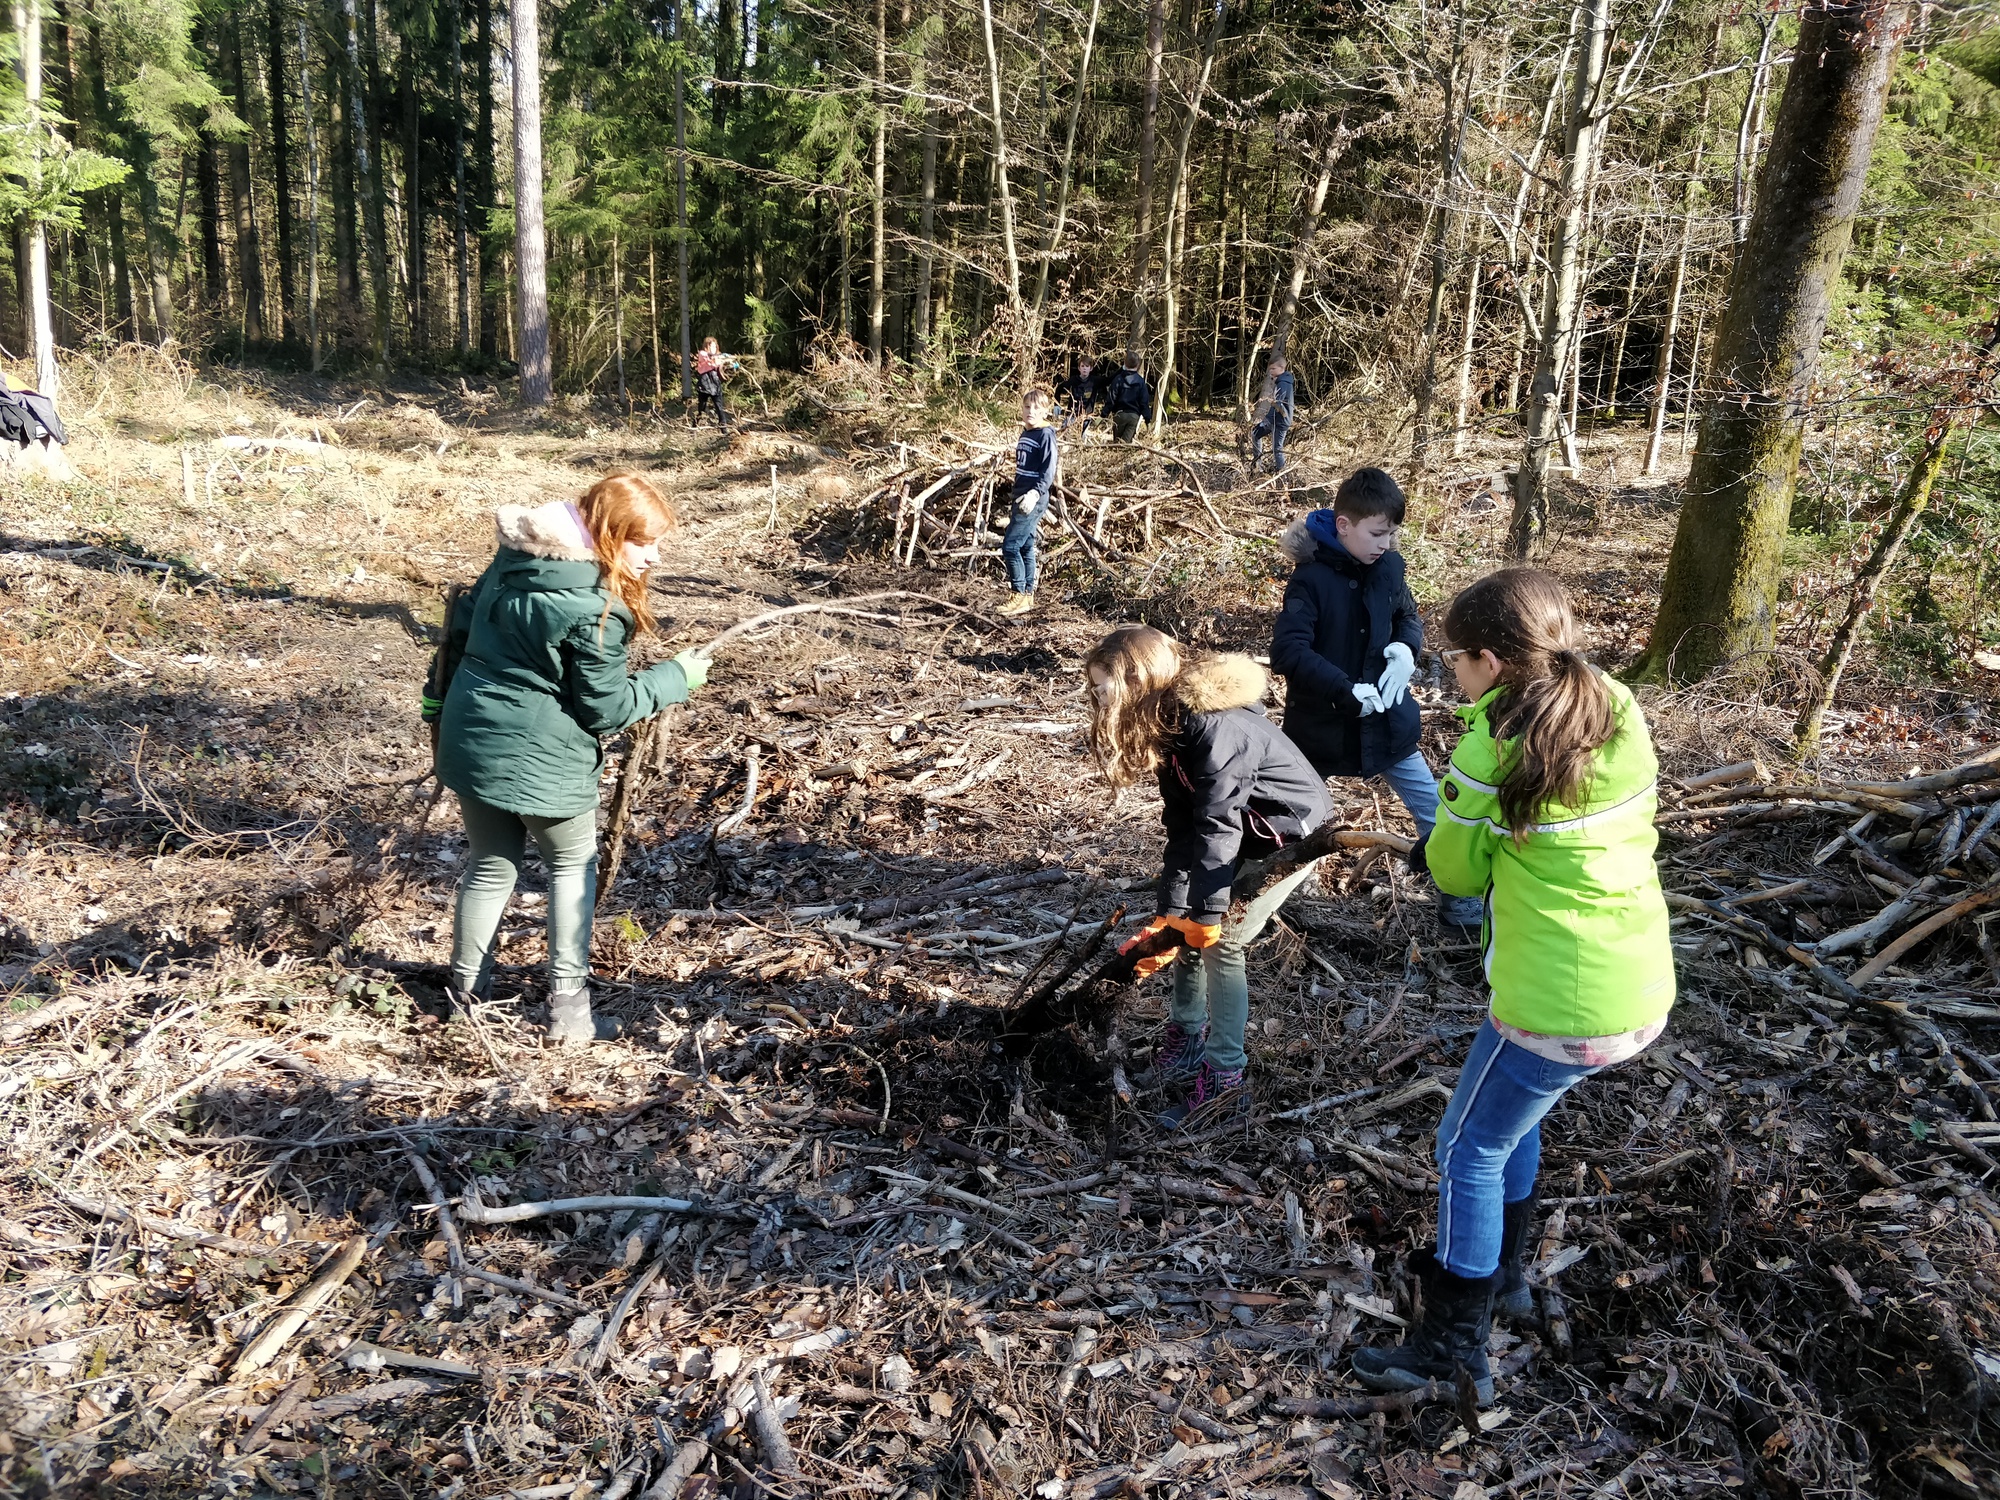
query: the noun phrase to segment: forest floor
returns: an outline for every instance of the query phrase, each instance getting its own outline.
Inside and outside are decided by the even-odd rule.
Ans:
[[[1498,1332],[1499,1403],[1474,1421],[1449,1392],[1371,1401],[1344,1374],[1347,1348],[1392,1339],[1413,1308],[1403,1264],[1433,1216],[1428,1138],[1484,1006],[1475,952],[1440,935],[1429,896],[1391,860],[1331,859],[1255,954],[1250,1119],[1172,1136],[1112,1087],[1107,1048],[1150,1050],[1165,981],[1143,985],[1107,1037],[1068,1030],[1014,1060],[991,1046],[998,1010],[1117,912],[1146,913],[1160,836],[1150,794],[1111,801],[1081,745],[1080,660],[1111,621],[1146,617],[1202,644],[1263,652],[1283,572],[1270,544],[1295,504],[1243,474],[1223,423],[1182,427],[1173,457],[1078,443],[1067,462],[1078,536],[1051,526],[1043,609],[1005,625],[991,544],[936,536],[909,568],[888,560],[914,474],[982,458],[1011,434],[844,426],[837,399],[813,435],[751,419],[732,437],[575,411],[526,424],[493,391],[414,378],[385,386],[254,378],[130,355],[72,370],[75,484],[0,484],[0,1479],[7,1494],[613,1497],[634,1494],[1437,1496],[1751,1494],[2000,1496],[2000,1124],[1990,1101],[1996,1033],[1994,705],[1939,691],[1888,693],[1863,663],[1812,773],[1787,767],[1781,690],[1648,696],[1665,770],[1661,837],[1683,988],[1669,1033],[1641,1059],[1578,1087],[1547,1126],[1536,1326]],[[542,885],[533,865],[505,926],[501,993],[472,1024],[444,1024],[441,985],[461,843],[451,799],[432,809],[417,701],[444,586],[484,566],[496,503],[567,496],[617,464],[658,472],[684,513],[655,583],[668,653],[773,607],[899,590],[925,594],[801,616],[720,654],[711,684],[670,720],[597,925],[594,991],[629,1039],[560,1051],[539,1040]],[[1674,522],[1672,481],[1639,485],[1614,434],[1568,490],[1544,559],[1571,583],[1599,660],[1627,661],[1648,625]],[[1423,484],[1404,546],[1427,607],[1499,560],[1498,447]],[[1393,797],[1354,783],[1335,788],[1348,823],[1408,829]],[[1307,481],[1371,456],[1326,434],[1294,452]],[[1451,728],[1435,671],[1420,685],[1437,760]],[[682,1207],[535,1207],[602,1194],[677,1199]],[[657,1479],[672,1447],[695,1477]]]

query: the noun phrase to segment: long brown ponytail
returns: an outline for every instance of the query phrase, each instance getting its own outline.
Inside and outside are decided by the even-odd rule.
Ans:
[[[1496,742],[1515,742],[1504,763],[1497,801],[1518,843],[1548,807],[1571,808],[1584,801],[1596,752],[1613,738],[1617,727],[1610,695],[1598,675],[1579,652],[1575,619],[1563,588],[1553,576],[1537,569],[1517,568],[1493,573],[1460,592],[1447,611],[1444,631],[1454,646],[1474,651],[1489,651],[1500,661],[1502,693],[1490,718]]]

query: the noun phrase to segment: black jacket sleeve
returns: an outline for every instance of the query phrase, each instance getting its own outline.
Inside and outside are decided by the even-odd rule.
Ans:
[[[1397,579],[1396,586],[1398,596],[1393,616],[1392,639],[1408,645],[1414,655],[1420,655],[1423,643],[1423,626],[1420,612],[1404,575]]]
[[[1184,731],[1175,752],[1161,772],[1167,841],[1158,893],[1158,911],[1210,923],[1220,922],[1228,910],[1234,871],[1243,839],[1242,813],[1248,803],[1259,768],[1259,751],[1249,736],[1225,733],[1226,713],[1198,719]]]
[[[1359,709],[1352,696],[1353,679],[1315,649],[1320,613],[1318,594],[1302,568],[1287,585],[1284,601],[1275,624],[1270,655],[1272,669],[1287,679],[1288,702],[1305,696],[1331,705],[1336,712],[1353,713]]]

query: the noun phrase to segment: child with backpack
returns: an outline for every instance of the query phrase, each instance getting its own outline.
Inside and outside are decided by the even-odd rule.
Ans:
[[[423,704],[423,718],[435,726],[435,773],[459,798],[469,849],[455,907],[450,998],[457,1014],[490,992],[497,930],[518,878],[526,843],[532,837],[548,870],[547,929],[552,1041],[588,1041],[616,1035],[615,1025],[592,1017],[588,980],[596,879],[596,816],[603,739],[686,698],[706,681],[710,661],[693,649],[634,674],[627,666],[631,637],[654,628],[644,574],[657,563],[662,539],[677,522],[671,506],[650,481],[620,472],[597,481],[578,501],[501,507],[497,514],[498,549],[485,574],[453,610]]]
[[[1667,912],[1654,859],[1657,764],[1644,716],[1629,690],[1584,661],[1568,599],[1552,575],[1524,567],[1491,574],[1457,596],[1446,615],[1447,660],[1471,705],[1458,712],[1467,725],[1442,784],[1441,819],[1428,839],[1429,866],[1441,889],[1485,901],[1483,945],[1492,1009],[1472,1046],[1438,1131],[1439,1203],[1436,1243],[1412,1260],[1423,1289],[1423,1317],[1398,1348],[1356,1350],[1354,1374],[1375,1390],[1405,1390],[1467,1370],[1484,1406],[1494,1395],[1486,1348],[1495,1301],[1516,1320],[1533,1311],[1522,1264],[1532,1218],[1542,1119],[1582,1079],[1639,1053],[1662,1033],[1676,990]]]
[[[995,611],[1001,616],[1018,616],[1033,609],[1038,578],[1037,531],[1050,503],[1059,460],[1056,430],[1049,423],[1052,405],[1048,392],[1038,388],[1027,391],[1023,401],[1023,428],[1017,444],[1009,519],[1000,548],[1011,589],[1010,598]]]
[[[1269,675],[1246,655],[1224,654],[1187,658],[1173,638],[1149,627],[1130,624],[1105,637],[1085,661],[1090,693],[1088,743],[1107,781],[1118,791],[1152,775],[1160,789],[1166,844],[1154,916],[1120,951],[1171,928],[1191,951],[1177,961],[1178,948],[1138,961],[1140,979],[1170,964],[1174,971],[1169,1024],[1145,1084],[1188,1092],[1159,1117],[1167,1128],[1180,1128],[1195,1111],[1211,1114],[1247,1105],[1245,1038],[1249,1001],[1245,952],[1286,899],[1314,871],[1311,862],[1265,888],[1232,919],[1232,889],[1239,864],[1305,837],[1329,818],[1333,809],[1322,779],[1262,710]]]
[[[1410,867],[1422,874],[1422,844],[1437,819],[1438,787],[1420,750],[1421,712],[1408,690],[1423,639],[1422,620],[1407,584],[1404,560],[1393,544],[1406,513],[1406,497],[1389,474],[1377,468],[1361,468],[1341,483],[1330,509],[1316,509],[1286,531],[1279,545],[1297,564],[1274,628],[1270,657],[1273,670],[1288,679],[1284,730],[1324,777],[1383,777],[1411,814],[1419,834]],[[1481,917],[1478,902],[1442,896],[1437,914],[1446,927],[1475,929]]]

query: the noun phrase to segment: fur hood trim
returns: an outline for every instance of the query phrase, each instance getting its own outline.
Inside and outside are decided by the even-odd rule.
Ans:
[[[538,506],[502,505],[496,514],[498,546],[536,557],[555,560],[596,562],[597,558],[589,531],[575,505],[566,501],[550,501]]]
[[[1234,653],[1220,653],[1199,658],[1185,665],[1175,682],[1174,693],[1183,707],[1193,713],[1211,713],[1261,704],[1269,685],[1269,672],[1248,656]]]
[[[1339,549],[1335,512],[1330,509],[1319,509],[1311,512],[1290,524],[1280,535],[1277,545],[1297,567],[1316,560],[1321,547],[1330,545]]]

